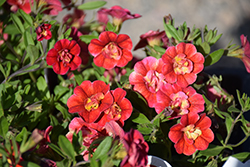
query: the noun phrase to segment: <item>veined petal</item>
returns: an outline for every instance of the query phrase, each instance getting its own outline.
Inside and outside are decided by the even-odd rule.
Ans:
[[[173,46],[169,47],[168,47],[166,51],[162,56],[162,59],[165,64],[165,61],[168,62],[168,57],[172,58],[173,59],[177,54],[176,48]]]
[[[119,67],[123,67],[127,65],[129,61],[131,61],[133,57],[132,53],[129,51],[125,49],[124,48],[123,53],[121,57],[117,62],[117,66]]]
[[[92,39],[88,47],[88,49],[92,56],[93,55],[95,57],[99,55],[102,51],[103,47],[104,49],[105,44],[101,42],[97,39]]]
[[[202,136],[199,136],[195,141],[194,146],[199,150],[204,150],[208,148],[209,142],[207,142],[204,138],[203,140]]]
[[[124,48],[122,49],[132,50],[133,45],[132,42],[131,38],[127,35],[125,34],[122,34],[118,35],[118,36],[116,40],[117,43],[119,47]]]
[[[211,143],[214,139],[214,135],[213,131],[209,128],[208,129],[202,130],[202,133],[200,137],[201,137],[207,141],[207,142]]]
[[[202,130],[206,129],[210,127],[212,123],[210,118],[205,115],[207,114],[201,114],[200,119],[195,125],[198,127],[200,127],[201,131]]]
[[[197,54],[197,52],[196,48],[193,44],[187,43],[185,45],[185,49],[184,54],[187,55],[189,56],[187,57],[191,57],[195,54]]]
[[[105,43],[105,45],[109,43],[111,40],[112,42],[116,41],[117,35],[116,33],[110,31],[106,31],[102,33],[99,35],[99,40],[103,43]]]
[[[142,75],[134,71],[134,72],[131,73],[129,77],[129,80],[130,84],[134,85],[138,83],[143,83],[144,85],[143,76]]]

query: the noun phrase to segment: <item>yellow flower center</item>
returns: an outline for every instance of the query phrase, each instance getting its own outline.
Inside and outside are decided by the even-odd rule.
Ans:
[[[94,95],[89,98],[86,99],[85,105],[85,109],[88,111],[89,111],[93,110],[98,109],[98,108],[100,104],[102,99],[104,99],[104,94],[100,92]]]
[[[103,55],[107,58],[111,58],[117,60],[119,60],[121,58],[122,52],[120,48],[113,42],[110,42],[110,43],[106,45],[103,49]]]
[[[183,74],[190,73],[193,69],[193,62],[191,60],[187,59],[185,54],[179,54],[173,59],[173,63],[174,71],[176,74]]]
[[[194,127],[196,126],[192,124],[190,125],[189,125],[182,129],[182,130],[187,137],[189,139],[196,140],[198,136],[199,137],[202,133],[202,131],[198,128],[200,127]]]

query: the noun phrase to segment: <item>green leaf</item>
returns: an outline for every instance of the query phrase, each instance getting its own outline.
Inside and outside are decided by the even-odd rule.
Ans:
[[[175,27],[169,24],[165,24],[164,22],[164,27],[166,34],[168,37],[169,38],[173,37],[175,39],[180,42],[181,40],[181,38],[180,38],[178,33]]]
[[[48,86],[43,76],[41,76],[37,79],[37,83],[36,84],[38,89],[42,94],[47,95],[45,96],[49,99],[50,98],[50,94],[48,88]]]
[[[211,65],[217,62],[222,56],[224,52],[224,49],[220,49],[218,50],[217,50],[213,52],[206,57],[204,65],[206,66]]]
[[[21,132],[16,136],[16,141],[19,142],[25,143],[28,136],[27,135],[27,129],[24,127],[23,127]]]
[[[202,155],[209,156],[215,156],[220,154],[220,153],[224,148],[225,147],[221,146],[210,144],[208,148],[206,150],[200,151],[201,156]]]
[[[55,105],[56,109],[58,109],[62,114],[64,119],[68,118],[69,116],[68,110],[59,103],[56,102]]]
[[[38,48],[31,44],[27,46],[26,49],[27,52],[29,57],[30,57],[30,63],[33,65],[35,61],[39,56],[39,50],[37,49]]]
[[[7,64],[6,76],[8,77],[10,75],[11,67],[11,62],[8,61]]]
[[[91,2],[87,2],[83,4],[78,6],[78,9],[85,10],[90,10],[102,7],[103,6],[108,2],[104,1],[93,1]]]
[[[225,122],[226,127],[227,131],[227,134],[229,134],[233,121],[234,120],[230,117],[226,117]]]
[[[0,7],[7,1],[5,0],[1,0],[0,5]]]
[[[231,155],[233,157],[234,157],[243,162],[244,161],[249,159],[250,157],[250,152],[243,152],[239,153]]]
[[[14,35],[19,34],[19,31],[17,27],[13,24],[10,24],[6,26],[3,30],[4,33],[10,34]]]
[[[210,47],[208,43],[209,42],[205,42],[201,43],[201,44],[198,48],[200,47],[202,53],[204,53],[206,55],[210,53]]]
[[[30,15],[24,12],[23,10],[19,9],[18,12],[18,14],[22,15],[21,16],[25,21],[26,22],[30,25],[28,26],[33,26],[33,21]]]
[[[84,80],[84,79],[81,73],[76,70],[74,71],[73,71],[75,79],[78,85],[82,85],[81,84]]]
[[[141,124],[150,123],[150,122],[147,117],[143,114],[142,113],[138,113],[139,114],[137,115],[137,113],[135,114],[133,115],[136,115],[138,116],[132,120],[133,122]]]
[[[58,144],[59,146],[67,156],[73,160],[75,159],[75,152],[73,147],[71,143],[65,136],[61,135],[60,135],[58,140]]]
[[[106,31],[110,31],[115,32],[116,28],[112,23],[108,22],[106,26]]]
[[[5,138],[7,131],[8,133],[9,125],[7,120],[3,115],[0,119],[0,137],[1,135],[4,139]]]
[[[0,64],[0,70],[4,76],[6,80],[7,77],[4,69],[1,63]]]
[[[59,147],[52,143],[47,143],[47,145],[61,156],[65,158],[65,156],[62,152]]]
[[[103,75],[105,71],[105,68],[96,66],[93,61],[92,65],[97,72],[101,75]]]
[[[223,111],[221,111],[215,107],[214,106],[214,111],[216,115],[217,115],[221,118],[224,119],[224,116],[220,113]]]
[[[213,45],[214,44],[221,38],[222,34],[221,34],[219,35],[218,35],[215,37],[210,41],[210,45]]]
[[[138,131],[141,131],[139,132],[145,135],[148,134],[151,134],[153,129],[148,127],[138,127],[138,129],[137,127]]]
[[[35,45],[34,41],[30,32],[29,31],[25,31],[24,36],[24,42],[26,46],[31,45]]]
[[[204,38],[206,42],[207,40],[208,44],[211,40],[213,36],[213,31],[211,30],[209,30],[207,34],[206,34]]]
[[[28,161],[22,161],[21,160],[20,165],[27,167],[40,167],[40,165],[38,165],[35,163]]]
[[[84,43],[89,44],[90,43],[92,39],[96,39],[99,37],[95,35],[83,35],[79,37],[81,41],[86,42]]]
[[[217,161],[216,159],[212,159],[214,160],[210,161],[206,167],[217,167],[218,166]]]
[[[11,18],[12,20],[19,32],[23,34],[25,31],[23,24],[19,18],[18,17],[18,16],[13,13],[11,13]]]
[[[107,154],[110,149],[112,144],[113,138],[109,136],[107,136],[99,145],[96,149],[96,150],[93,155],[93,159],[98,159]]]
[[[228,110],[231,114],[233,112],[236,113],[240,113],[242,111],[236,108],[232,105],[232,106],[229,107]]]

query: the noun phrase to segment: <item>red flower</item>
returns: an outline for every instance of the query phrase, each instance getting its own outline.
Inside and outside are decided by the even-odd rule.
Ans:
[[[136,46],[135,46],[134,50],[136,50],[140,48],[142,48],[148,45],[152,46],[153,48],[155,45],[160,46],[161,42],[162,42],[162,38],[166,36],[165,31],[163,31],[159,32],[159,30],[155,31],[154,31],[151,30],[146,33],[140,36],[140,40]]]
[[[171,127],[168,135],[171,141],[175,143],[174,147],[179,154],[191,155],[197,150],[203,150],[207,149],[208,145],[212,142],[214,138],[214,134],[210,128],[211,124],[211,122],[210,118],[205,115],[207,114],[201,114],[200,116],[197,114],[188,114],[182,116],[179,124],[177,124]]]
[[[110,107],[113,103],[113,98],[109,90],[111,90],[110,89],[109,85],[107,85],[102,81],[97,80],[93,82],[87,81],[83,81],[81,85],[76,87],[74,90],[74,94],[68,99],[67,104],[70,113],[78,113],[83,119],[86,123],[92,123],[96,121],[102,113],[102,112]]]
[[[68,140],[72,142],[74,133],[78,134],[80,130],[81,131],[82,131],[83,142],[83,146],[89,147],[94,140],[102,136],[108,136],[108,135],[105,130],[101,129],[100,129],[98,125],[93,123],[87,123],[80,117],[76,117],[74,118],[73,118],[69,125],[69,131],[66,136],[68,139]]]
[[[43,13],[46,14],[54,16],[58,15],[59,12],[62,11],[62,6],[60,1],[58,0],[37,0],[38,7],[42,6]]]
[[[68,25],[76,28],[79,29],[84,23],[85,14],[84,14],[83,10],[79,10],[76,8],[75,7],[74,12],[73,14],[66,14],[68,15],[64,16],[63,21],[65,23]]]
[[[57,41],[54,47],[55,48],[50,49],[48,52],[46,59],[48,65],[52,65],[55,73],[62,75],[66,74],[69,69],[71,70],[75,70],[81,63],[81,59],[79,56],[80,52],[80,48],[76,41],[72,40],[73,41],[69,41],[68,39],[64,39]]]
[[[3,25],[3,22],[0,22],[0,37],[1,35],[0,43],[0,47],[8,38],[8,34],[7,33],[3,33],[3,28],[7,27]]]
[[[162,60],[162,59],[157,60],[156,58],[152,57],[146,57],[141,61],[137,62],[134,67],[135,71],[131,73],[129,77],[129,81],[131,85],[134,85],[134,90],[137,91],[147,100],[149,107],[154,107],[157,102],[157,101],[156,97],[158,92],[164,84],[166,84],[165,78],[163,74],[162,73],[162,68],[164,64]]]
[[[94,56],[94,62],[97,66],[102,67],[106,69],[111,69],[115,67],[116,66],[120,67],[124,67],[133,57],[131,52],[132,46],[132,41],[128,35],[124,34],[122,34],[118,35],[113,32],[109,31],[105,31],[107,32],[102,32],[99,37],[99,41],[98,39],[92,39],[90,43],[88,48],[90,53]]]
[[[181,116],[190,113],[198,113],[203,111],[204,109],[204,104],[205,102],[201,94],[196,93],[195,89],[190,86],[185,88],[181,88],[180,86],[176,85],[167,84],[162,87],[157,96],[157,99],[158,103],[155,107],[157,113],[159,113],[164,110],[166,115],[171,117],[172,118],[180,117]]]
[[[111,9],[106,9],[105,12],[113,17],[113,24],[117,26],[119,26],[125,21],[129,19],[133,19],[141,17],[141,15],[139,14],[131,14],[129,10],[127,9],[125,9],[119,6],[115,6],[111,7]]]
[[[165,53],[163,54],[162,59],[165,64],[163,68],[163,74],[165,75],[166,79],[169,83],[176,83],[180,86],[182,87],[186,87],[191,84],[195,82],[197,76],[196,74],[202,71],[204,66],[203,64],[204,62],[204,57],[201,53],[197,52],[197,51],[194,45],[189,43],[184,43],[182,42],[175,46],[168,47]]]
[[[40,25],[40,26],[36,28],[37,38],[38,41],[42,41],[44,39],[49,40],[52,36],[52,34],[50,30],[51,26],[51,24],[44,24]]]
[[[105,110],[103,115],[100,121],[98,121],[98,123],[100,126],[104,126],[106,123],[111,121],[112,120],[113,120],[117,122],[122,126],[124,125],[124,121],[128,119],[130,116],[133,110],[133,108],[130,101],[129,100],[125,98],[126,94],[126,91],[120,88],[116,88],[116,89],[111,91],[112,96],[113,94],[114,101],[112,105],[106,110]]]
[[[47,142],[51,142],[50,139],[49,134],[52,130],[53,128],[54,127],[50,126],[44,131],[40,131],[40,134],[43,135],[43,139],[39,142],[39,147],[36,151],[36,153],[44,155],[45,154],[49,151],[52,151],[49,149],[51,149],[47,144]]]
[[[7,0],[7,2],[10,6],[11,4],[11,8],[10,10],[14,12],[15,12],[19,9],[21,9],[26,13],[28,14],[31,13],[30,0]]]
[[[240,36],[241,40],[242,49],[244,53],[241,54],[240,57],[243,62],[248,73],[250,73],[250,45],[248,39],[247,41],[247,36],[246,38],[243,34]]]
[[[148,144],[144,141],[143,135],[137,130],[132,129],[124,135],[123,140],[124,147],[125,147],[127,151],[127,155],[125,157],[122,161],[120,165],[122,167],[137,167],[146,166],[147,164],[148,158],[147,160],[147,155],[149,148]]]

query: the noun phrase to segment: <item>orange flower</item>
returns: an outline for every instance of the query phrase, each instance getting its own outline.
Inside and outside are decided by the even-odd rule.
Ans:
[[[182,87],[186,87],[196,81],[197,76],[196,74],[202,71],[204,67],[203,62],[204,64],[204,57],[201,53],[197,52],[197,51],[194,45],[189,43],[182,43],[184,42],[180,43],[176,46],[172,46],[168,48],[164,54],[163,53],[162,59],[165,64],[163,68],[163,74],[164,74],[167,81],[172,84],[176,83],[177,84]]]
[[[179,154],[191,155],[197,150],[203,150],[207,149],[208,145],[214,140],[214,135],[211,129],[210,130],[211,122],[210,118],[205,115],[207,114],[203,114],[199,115],[195,113],[189,113],[191,114],[183,115],[181,118],[180,123],[175,125],[170,128],[170,131],[168,135],[171,141],[175,143],[174,147]]]
[[[115,66],[122,67],[126,66],[128,62],[132,60],[133,57],[131,52],[132,46],[132,41],[128,35],[124,34],[122,34],[118,35],[113,32],[109,31],[105,31],[107,32],[102,32],[99,37],[99,39],[92,39],[88,47],[89,51],[94,57],[94,62],[97,66],[102,67],[106,69],[111,69],[115,67]]]

